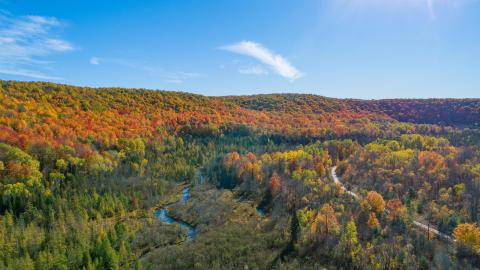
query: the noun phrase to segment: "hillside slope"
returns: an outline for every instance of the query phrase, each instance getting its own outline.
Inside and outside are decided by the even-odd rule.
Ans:
[[[480,230],[477,226],[480,216],[480,171],[479,130],[446,126],[442,123],[476,126],[479,100],[387,100],[371,101],[328,98],[316,95],[280,94],[228,97],[212,97],[176,92],[113,88],[87,88],[56,84],[0,81],[0,269],[137,269],[141,268],[184,269],[273,269],[317,269],[321,268],[368,269],[374,264],[379,269],[423,269],[434,268],[472,269],[480,263]],[[412,224],[412,220],[430,225],[443,234],[457,239],[457,243],[448,243],[453,255],[445,257],[445,243],[432,239]],[[337,168],[342,181],[361,200],[353,200],[328,173]],[[180,224],[194,226],[197,237],[192,242]],[[160,217],[164,214],[178,221],[170,224]],[[436,125],[416,124],[425,122],[436,123],[445,116],[450,118]]]
[[[159,138],[168,134],[187,133],[193,131],[207,135],[215,132],[226,125],[245,125],[272,133],[317,136],[328,134],[342,135],[357,130],[364,132],[374,132],[377,125],[406,121],[416,123],[421,123],[475,126],[480,118],[480,99],[460,100],[384,100],[372,101],[328,98],[315,95],[291,94],[280,94],[228,97],[209,97],[187,93],[138,89],[106,88],[88,88],[41,82],[0,81],[0,140],[24,147],[38,141],[47,141],[56,144],[74,145],[89,138],[101,145],[114,145],[118,138],[127,137]]]
[[[375,100],[341,99],[329,98],[321,96],[308,94],[269,94],[265,95],[261,95],[230,97],[225,97],[224,100],[252,110],[278,112],[286,112],[293,113],[297,112],[308,113],[357,113],[363,115],[377,115],[381,119],[390,118],[402,122],[409,122],[419,124],[433,124],[467,126],[478,126],[480,121],[480,99],[391,99]]]

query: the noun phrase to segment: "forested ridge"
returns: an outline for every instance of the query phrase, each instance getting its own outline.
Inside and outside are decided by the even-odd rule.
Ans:
[[[239,105],[246,108],[262,111],[287,112],[293,113],[300,111],[304,113],[337,113],[342,116],[353,115],[357,114],[367,116],[378,121],[383,120],[394,120],[402,122],[410,122],[420,124],[432,124],[455,125],[478,126],[480,117],[480,99],[394,99],[372,100],[346,99],[337,99],[308,94],[268,94],[264,95],[242,96],[226,97],[222,99]]]
[[[276,94],[245,96],[211,97],[179,92],[115,88],[88,88],[42,82],[0,81],[0,269],[319,269],[477,269],[480,264],[480,103],[480,99],[376,100],[337,99],[305,94]],[[158,207],[169,205],[168,214],[195,227],[198,236],[190,241],[184,229],[174,224],[164,224],[154,216]],[[448,242],[416,226],[413,222],[420,222],[454,239]],[[359,195],[353,199],[332,177],[333,165],[347,188]],[[186,186],[191,189],[191,199],[178,204],[180,189]]]

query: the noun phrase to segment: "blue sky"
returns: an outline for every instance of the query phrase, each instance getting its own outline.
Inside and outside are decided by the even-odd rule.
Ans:
[[[86,86],[114,86],[187,91],[207,95],[232,95],[288,92],[311,93],[332,97],[375,98],[480,97],[480,0],[322,0],[287,1],[281,0],[177,1],[173,0],[153,1],[94,1],[84,0],[54,1],[0,0],[0,79],[47,81]]]

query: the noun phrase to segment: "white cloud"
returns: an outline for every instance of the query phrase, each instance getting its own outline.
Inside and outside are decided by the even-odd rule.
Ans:
[[[176,71],[168,71],[161,67],[150,65],[147,61],[136,59],[121,58],[117,57],[113,58],[101,56],[101,57],[92,56],[89,60],[89,64],[96,65],[108,66],[113,68],[117,67],[124,68],[131,70],[131,72],[141,72],[142,75],[148,75],[157,78],[161,79],[164,83],[180,84],[190,79],[203,76],[203,74],[194,72]]]
[[[73,50],[73,48],[71,44],[63,40],[55,39],[46,39],[45,41],[45,45],[48,46],[49,49],[53,51],[57,51],[61,52]]]
[[[140,61],[131,59],[115,58],[106,58],[102,57],[101,60],[102,65],[106,65],[111,64],[128,68],[134,70],[142,72],[144,74],[148,74],[156,77],[162,79],[163,82],[175,84],[180,84],[190,79],[203,76],[203,74],[198,73],[194,72],[174,71],[168,71],[163,68],[149,65],[146,61]],[[92,57],[89,62],[92,63],[92,59],[98,61],[97,57]]]
[[[90,64],[95,65],[99,65],[100,63],[97,57],[91,57],[89,61]]]
[[[53,27],[58,27],[62,25],[60,21],[53,17],[32,16],[14,17],[2,11],[0,15],[0,73],[41,79],[54,80],[61,80],[62,78],[45,74],[43,70],[47,70],[51,69],[51,62],[44,59],[50,54],[74,50],[73,45],[67,41],[55,37],[52,33]]]
[[[434,19],[433,18],[435,17],[435,13],[434,9],[433,0],[425,0],[426,2],[427,7],[430,18]]]
[[[183,83],[185,80],[201,76],[202,75],[198,73],[188,72],[183,72],[179,71],[181,72],[161,72],[160,76],[163,77],[164,81],[168,83],[174,83],[176,84]]]
[[[170,83],[178,84],[183,83],[183,80],[179,79],[168,79],[164,80],[165,82]]]
[[[0,68],[0,73],[3,74],[13,75],[20,76],[29,77],[38,79],[53,80],[63,80],[63,78],[46,75],[42,73],[30,70],[18,68],[14,69],[2,68]]]
[[[387,0],[342,0],[344,1],[337,1],[350,8],[356,9],[381,7],[391,9],[397,10],[402,9],[408,10],[415,9],[424,10],[430,19],[435,19],[437,13],[440,9],[444,8],[448,9],[460,7],[471,2],[478,1],[476,0]]]
[[[32,22],[41,25],[48,25],[52,26],[59,25],[60,23],[56,18],[52,17],[34,16],[24,16],[27,18]]]
[[[241,74],[252,75],[263,75],[268,74],[268,71],[263,68],[262,66],[258,65],[257,66],[253,66],[244,68],[240,68],[239,71]]]
[[[252,57],[266,65],[267,65],[273,70],[280,75],[293,81],[303,76],[301,72],[294,67],[289,61],[282,56],[274,53],[260,44],[250,41],[243,41],[238,43],[221,47],[221,49],[235,53],[244,55]]]

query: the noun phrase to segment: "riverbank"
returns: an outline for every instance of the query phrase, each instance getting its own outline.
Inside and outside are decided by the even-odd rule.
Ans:
[[[186,269],[206,269],[219,268],[211,263],[219,260],[214,258],[223,257],[222,261],[229,261],[228,265],[223,266],[223,268],[234,269],[243,269],[245,265],[254,265],[261,266],[260,269],[268,269],[269,265],[281,251],[288,239],[282,234],[286,227],[278,227],[280,223],[288,226],[288,222],[274,222],[258,214],[254,205],[249,202],[238,201],[234,194],[228,190],[219,190],[215,188],[206,186],[195,186],[189,190],[189,198],[184,203],[172,204],[168,210],[170,216],[189,223],[196,228],[197,234],[194,240],[172,245],[164,245],[151,250],[142,260],[146,268],[160,265],[167,269],[181,268]],[[181,227],[177,224],[168,225],[162,222],[157,222],[163,226]]]

